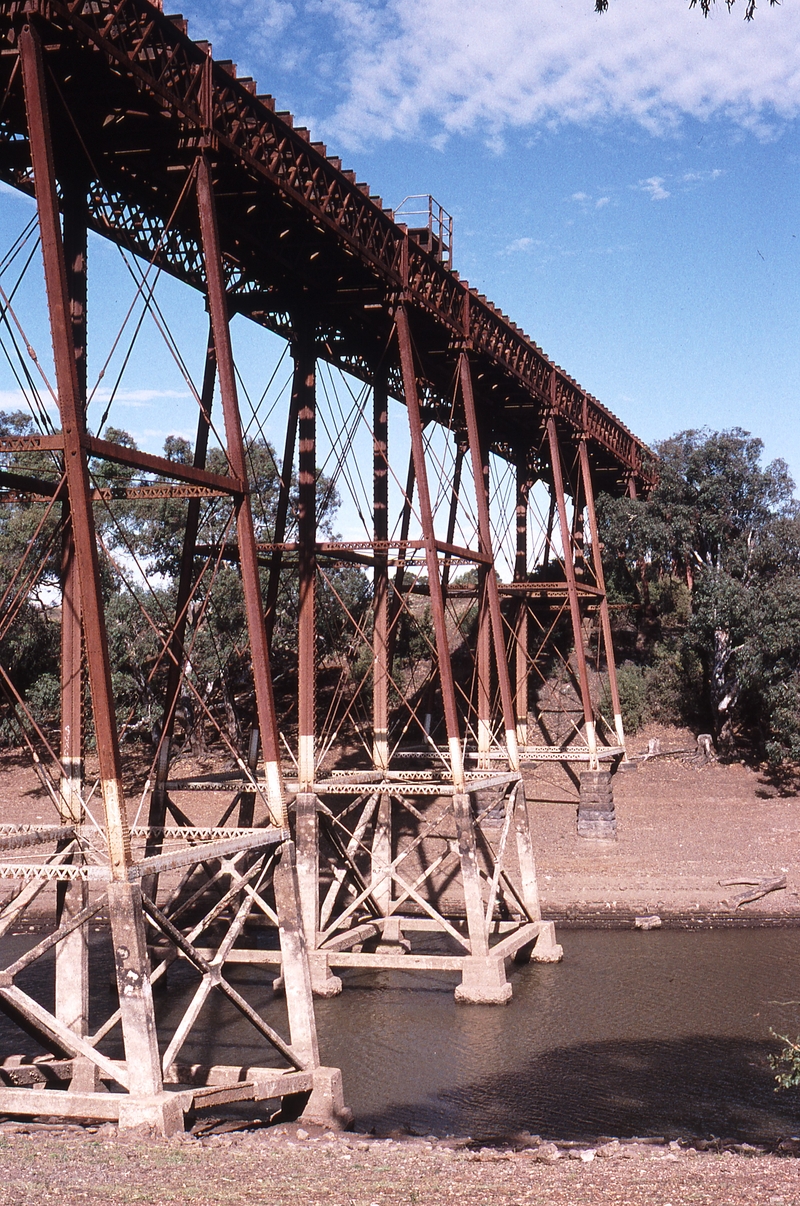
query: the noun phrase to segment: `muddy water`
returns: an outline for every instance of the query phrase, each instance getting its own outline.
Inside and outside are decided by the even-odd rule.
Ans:
[[[514,1000],[504,1008],[457,1006],[452,997],[454,978],[387,973],[345,973],[345,991],[340,998],[316,1003],[323,1060],[343,1069],[346,1097],[360,1126],[384,1133],[396,1128],[440,1135],[502,1136],[524,1129],[550,1137],[584,1139],[605,1135],[712,1135],[754,1142],[800,1132],[800,1092],[776,1094],[766,1054],[777,1047],[769,1032],[800,1034],[800,929],[705,932],[562,931],[565,958],[561,965],[530,965],[513,973]],[[223,1063],[269,1062],[255,1034],[223,1001],[210,1001],[184,1058]],[[242,967],[231,972],[238,988],[278,1026],[283,1023],[284,1006],[253,969]],[[168,989],[156,995],[163,1020],[175,1024],[196,980],[187,968],[172,977]],[[94,1009],[104,1015],[110,1003],[106,957],[97,946]],[[2,1050],[32,1049],[11,1036],[7,1022],[0,1021]]]

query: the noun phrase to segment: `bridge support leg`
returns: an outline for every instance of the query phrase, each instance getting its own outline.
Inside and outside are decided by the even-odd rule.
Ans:
[[[260,733],[263,751],[267,801],[272,823],[285,829],[288,821],[283,781],[263,604],[261,594],[254,527],[247,484],[248,476],[230,335],[226,295],[216,218],[216,212],[210,165],[202,154],[197,161],[197,200],[211,324],[216,352],[228,458],[232,472],[242,483],[244,493],[237,510],[237,539]]]
[[[37,204],[64,445],[65,474],[70,505],[81,613],[86,633],[86,650],[112,879],[109,885],[109,912],[116,959],[124,1046],[131,1098],[159,1096],[162,1086],[142,911],[138,885],[127,882],[131,861],[130,836],[125,808],[96,538],[86,452],[81,440],[83,417],[53,161],[41,45],[34,31],[26,27],[19,42]]]
[[[560,449],[555,420],[552,413],[547,421],[547,430],[553,479],[553,488],[558,512],[565,574],[566,578],[575,652],[584,718],[585,731],[590,761],[590,769],[594,771],[599,769],[594,713],[589,684],[588,670],[583,640],[580,607],[574,561],[573,536],[567,516]],[[553,388],[555,388],[555,376],[553,376]]]
[[[586,441],[582,439],[579,450],[580,462],[590,528],[592,565],[597,585],[601,591],[600,608],[601,625],[610,691],[614,716],[614,725],[618,742],[626,757],[626,742],[619,693],[609,610],[602,561],[602,556],[596,514],[592,478]]]
[[[454,815],[461,867],[470,949],[470,955],[464,960],[461,983],[455,990],[456,1001],[477,1004],[500,1004],[509,1002],[512,995],[512,988],[506,977],[504,959],[491,956],[484,912],[480,872],[478,865],[471,798],[466,792],[454,796]]]
[[[317,933],[320,913],[319,884],[320,861],[319,856],[319,830],[318,797],[312,792],[299,792],[296,798],[296,850],[298,886],[302,920],[311,972],[311,984],[314,995],[321,997],[332,997],[342,992],[342,980],[331,974],[327,953],[317,949]]]

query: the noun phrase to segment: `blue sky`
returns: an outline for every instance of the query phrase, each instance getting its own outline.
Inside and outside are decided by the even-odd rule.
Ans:
[[[591,0],[303,0],[184,0],[191,36],[211,40],[215,57],[231,59],[320,139],[392,206],[411,193],[430,192],[455,215],[455,267],[639,435],[651,443],[685,427],[743,427],[764,439],[767,457],[783,456],[800,482],[800,211],[800,3],[792,0],[772,8],[763,0],[753,22],[743,22],[744,0],[729,13],[721,1],[708,21],[685,0],[613,0],[605,17],[596,15]],[[158,449],[169,429],[191,434],[187,388],[171,357],[152,331],[133,356],[114,421],[134,432],[144,448]],[[95,376],[129,303],[132,286],[115,249],[93,243],[90,320],[104,328],[91,353]],[[164,281],[159,287],[178,331],[199,364],[206,327],[202,304]],[[0,234],[7,242],[30,212],[30,203],[2,195]],[[241,356],[255,366],[269,359],[259,339],[239,333]],[[0,372],[0,403],[13,401],[14,387]]]
[[[690,426],[742,426],[764,439],[768,457],[783,456],[800,482],[800,120],[800,4],[793,0],[773,9],[763,0],[752,23],[743,21],[744,0],[729,13],[722,3],[707,21],[684,0],[612,0],[608,14],[598,17],[590,0],[349,0],[192,0],[184,5],[192,36],[209,36],[216,56],[229,57],[305,124],[393,206],[409,193],[430,192],[455,215],[455,266],[520,324],[550,355],[648,441]]]

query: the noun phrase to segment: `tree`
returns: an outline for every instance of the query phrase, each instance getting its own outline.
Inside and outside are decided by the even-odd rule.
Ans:
[[[715,0],[689,0],[689,8],[697,7],[698,3],[704,16],[708,17]],[[746,0],[745,9],[745,20],[749,20],[753,19],[757,5],[756,0]],[[596,0],[595,6],[595,10],[600,13],[607,11],[609,4],[609,0]],[[725,0],[729,12],[733,7],[735,0]],[[781,3],[781,0],[769,0],[771,6],[775,6]]]
[[[93,486],[111,494],[95,506],[95,523],[103,551],[100,564],[117,719],[128,739],[159,740],[169,665],[162,651],[174,622],[187,502],[181,498],[141,499],[123,497],[127,486],[153,480],[146,474],[115,462],[92,458],[89,465]],[[59,609],[62,508],[29,494],[31,478],[58,486],[62,473],[57,453],[24,451],[3,454],[4,484],[10,491],[0,509],[0,660],[12,683],[39,723],[55,729],[59,718]],[[200,587],[187,612],[186,648],[191,650],[177,713],[179,736],[196,754],[205,750],[208,714],[240,745],[256,715],[234,520],[229,498],[204,498],[200,507],[196,572],[208,561]],[[318,647],[321,668],[354,661],[353,632],[369,614],[369,586],[362,571],[350,565],[327,566],[318,583]],[[271,665],[278,701],[288,715],[296,705],[298,580],[289,563],[280,580],[272,642]],[[246,442],[246,453],[256,540],[267,545],[273,541],[281,478],[272,447],[263,438]],[[321,475],[318,481],[318,528],[331,539],[339,498],[334,483]],[[0,436],[35,435],[36,427],[27,413],[0,414]],[[177,465],[193,463],[192,444],[180,437],[168,436],[163,455]],[[223,451],[216,446],[208,451],[207,469],[223,475],[230,471]],[[297,484],[292,481],[286,541],[296,540]],[[5,709],[0,706],[0,727],[9,740],[17,741],[10,698]],[[135,440],[125,431],[109,428],[104,435],[114,443],[135,450]],[[262,597],[266,598],[268,554],[262,566]],[[13,623],[4,621],[11,606]]]
[[[666,676],[668,664],[686,684],[695,662],[702,668],[700,719],[705,716],[720,747],[732,749],[736,735],[749,737],[772,761],[800,760],[800,509],[793,497],[794,484],[782,459],[762,466],[763,443],[738,427],[728,431],[688,430],[657,444],[659,481],[648,501],[604,498],[600,509],[609,580],[619,596],[633,602],[638,618],[640,659]],[[682,619],[675,620],[683,598],[688,605]],[[653,695],[658,696],[659,677],[650,680]],[[689,702],[685,697],[679,704],[685,715]]]

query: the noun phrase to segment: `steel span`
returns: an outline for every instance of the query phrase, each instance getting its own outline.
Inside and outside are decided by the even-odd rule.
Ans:
[[[452,268],[452,227],[433,202],[419,227],[403,223],[231,63],[214,62],[209,44],[190,40],[185,20],[143,0],[0,0],[0,180],[36,198],[37,218],[0,264],[5,354],[27,365],[19,378],[40,430],[1,436],[3,506],[32,508],[36,530],[0,601],[0,632],[9,634],[56,549],[60,560],[61,705],[59,738],[54,741],[5,667],[0,686],[55,813],[51,826],[8,825],[0,875],[20,888],[0,913],[4,933],[56,882],[56,929],[0,975],[0,1006],[38,1039],[48,1058],[0,1065],[0,1111],[28,1113],[53,1113],[146,1121],[170,1131],[190,1108],[225,1100],[279,1096],[311,1117],[345,1117],[336,1070],[321,1067],[311,997],[339,992],[338,966],[454,972],[460,1000],[498,1004],[512,995],[505,968],[512,958],[559,959],[553,926],[541,917],[523,763],[550,760],[583,766],[581,834],[614,837],[610,770],[625,753],[594,495],[646,492],[654,477],[647,448]],[[143,454],[111,428],[104,437],[89,430],[87,252],[92,231],[128,254],[137,298],[159,327],[197,402],[197,432],[191,458]],[[153,762],[139,789],[146,825],[132,820],[108,626],[108,574],[134,597],[156,646],[146,680],[160,690]],[[109,552],[108,525],[120,527],[121,505],[179,507],[171,618],[165,621],[162,598]],[[193,656],[225,575],[235,575],[247,637],[246,688],[215,710],[199,686]],[[181,1064],[179,1055],[210,992],[219,992],[261,1032],[273,1063],[254,1069]],[[230,330],[240,316],[284,338],[292,364],[282,404],[250,403]],[[160,309],[152,278],[162,273],[203,294],[209,315],[206,352],[196,386]],[[89,923],[107,911],[117,965],[118,1007],[90,1032],[87,955]],[[13,305],[39,237],[53,350],[54,386]],[[280,1036],[225,977],[236,962],[279,970],[291,1034]],[[200,983],[176,1030],[161,1034],[151,987],[178,958],[195,967]],[[231,759],[231,774],[179,774],[175,757],[187,743],[189,710]],[[22,970],[56,948],[55,1006],[32,1000],[15,982]],[[586,646],[596,633],[612,706],[604,724]],[[364,530],[338,539],[330,513],[337,496]],[[275,465],[270,509],[259,492],[254,448]],[[90,770],[85,753],[87,695],[98,757]],[[102,1045],[121,1025],[125,1058],[110,1059]],[[48,388],[58,406],[57,424],[41,401]],[[125,470],[109,486],[103,465]],[[287,614],[296,616],[295,636],[286,642]]]

